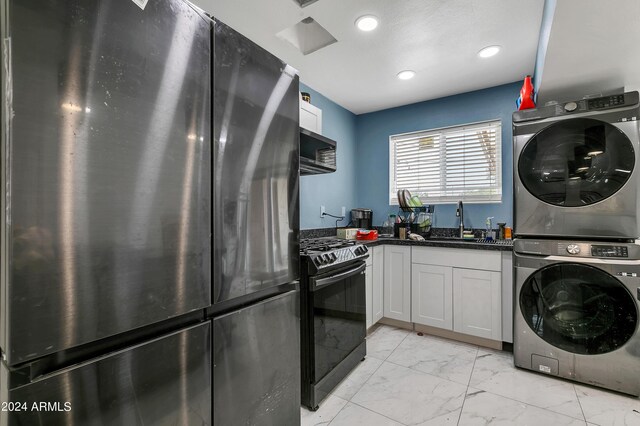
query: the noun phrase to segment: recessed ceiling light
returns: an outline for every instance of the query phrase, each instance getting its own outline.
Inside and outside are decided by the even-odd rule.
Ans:
[[[355,23],[359,30],[366,32],[374,30],[378,25],[378,20],[375,16],[371,15],[365,15],[358,18]]]
[[[408,80],[414,77],[416,73],[414,72],[416,71],[409,70],[406,70],[399,72],[397,75],[398,78],[402,80]]]
[[[493,56],[497,54],[500,50],[500,46],[495,45],[493,46],[489,46],[484,48],[478,52],[478,56],[482,58],[488,58]]]

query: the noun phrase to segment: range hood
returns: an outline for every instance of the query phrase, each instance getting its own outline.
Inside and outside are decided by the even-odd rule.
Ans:
[[[331,173],[336,171],[336,142],[328,138],[304,128],[300,128],[300,176],[309,175]]]

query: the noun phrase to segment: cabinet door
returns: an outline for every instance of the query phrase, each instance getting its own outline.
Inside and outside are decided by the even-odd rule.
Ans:
[[[439,266],[416,264],[412,264],[412,321],[415,323],[451,330],[453,329],[453,283],[452,272],[453,268],[445,266]]]
[[[372,321],[375,325],[384,315],[384,307],[383,303],[384,299],[384,248],[383,246],[373,247],[372,260]]]
[[[409,246],[386,246],[384,249],[384,316],[388,318],[409,322],[411,319],[410,311],[411,305],[411,260],[410,262],[411,252]]]
[[[373,296],[373,289],[372,285],[373,281],[373,270],[372,266],[367,266],[365,274],[365,283],[366,305],[366,325],[367,329],[373,325],[373,312],[372,308]]]
[[[501,274],[496,272],[467,269],[453,268],[453,303],[455,307],[454,314],[454,331],[494,340],[501,340],[502,336],[501,321],[502,314],[501,297]]]
[[[322,135],[322,110],[307,102],[300,100],[299,104],[300,106],[299,125],[303,128]]]

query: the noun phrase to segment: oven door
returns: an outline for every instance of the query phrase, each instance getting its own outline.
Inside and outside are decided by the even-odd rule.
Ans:
[[[310,278],[309,286],[313,320],[312,325],[313,344],[311,381],[316,384],[329,373],[365,340],[366,332],[365,263],[359,262],[345,269],[330,272]]]

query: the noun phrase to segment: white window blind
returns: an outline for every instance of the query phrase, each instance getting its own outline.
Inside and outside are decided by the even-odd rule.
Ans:
[[[398,204],[396,192],[400,189],[407,189],[414,195],[418,195],[424,204],[450,203],[460,200],[468,202],[500,202],[502,194],[501,157],[501,123],[499,120],[391,136],[389,141],[390,153],[390,173],[389,194],[390,204]]]

